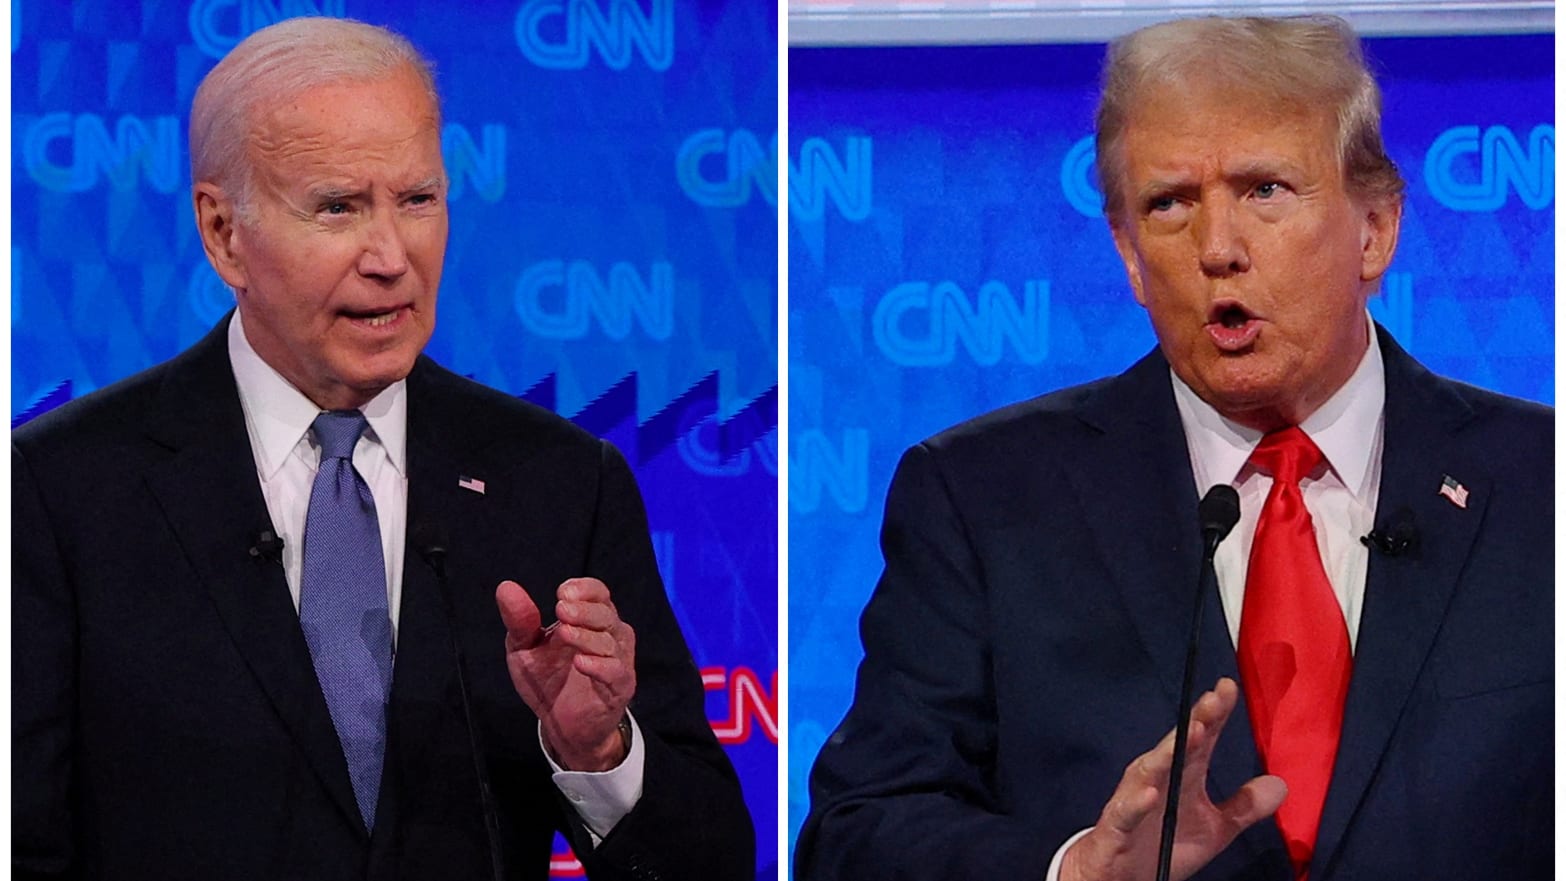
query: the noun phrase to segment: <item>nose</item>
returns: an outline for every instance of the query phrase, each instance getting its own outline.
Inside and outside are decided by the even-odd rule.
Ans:
[[[1194,228],[1198,238],[1199,258],[1203,272],[1212,277],[1226,277],[1248,271],[1250,264],[1247,244],[1240,226],[1237,207],[1219,200],[1203,199]]]
[[[376,212],[365,227],[365,236],[357,268],[361,275],[389,280],[395,280],[407,272],[409,267],[403,232],[399,227],[397,217],[391,212]]]

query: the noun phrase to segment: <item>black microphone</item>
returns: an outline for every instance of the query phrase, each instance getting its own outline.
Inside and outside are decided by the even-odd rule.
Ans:
[[[1187,647],[1181,692],[1177,714],[1173,761],[1161,834],[1156,881],[1168,881],[1176,828],[1177,808],[1180,795],[1189,727],[1189,717],[1203,608],[1209,573],[1213,572],[1213,559],[1218,545],[1232,530],[1240,515],[1238,492],[1231,486],[1224,483],[1212,487],[1200,501],[1198,511],[1204,548]]]
[[[1398,508],[1383,525],[1372,529],[1367,535],[1360,537],[1360,542],[1372,550],[1388,557],[1398,557],[1414,553],[1418,550],[1419,534],[1413,513],[1410,508],[1404,506]]]
[[[435,573],[447,626],[448,646],[455,663],[460,701],[468,736],[473,765],[477,779],[486,837],[494,881],[504,881],[498,814],[489,782],[490,778],[479,729],[475,721],[466,671],[467,666],[457,634],[457,623],[454,604],[446,573],[447,543],[444,530],[434,523],[420,523],[410,531],[411,542],[419,554]]]
[[[1219,484],[1212,487],[1199,503],[1198,511],[1204,542],[1205,559],[1210,562],[1218,544],[1228,535],[1240,517],[1239,499],[1237,491],[1229,484]]]
[[[252,536],[252,544],[248,552],[252,558],[282,564],[282,553],[285,541],[270,528],[263,528]]]

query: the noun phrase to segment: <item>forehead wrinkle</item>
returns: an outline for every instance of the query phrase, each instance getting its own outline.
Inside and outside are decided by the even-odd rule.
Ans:
[[[386,137],[386,125],[376,126],[373,139],[367,137],[361,120],[340,118],[325,108],[310,108],[302,102],[311,92],[307,92],[278,100],[259,111],[257,123],[250,127],[247,140],[263,157],[286,153],[307,154],[324,150],[367,151],[373,154],[390,152],[431,134],[439,141],[439,122],[435,110],[427,100],[420,99],[415,113],[403,118],[408,122],[406,130],[392,137]],[[354,84],[321,87],[323,91],[355,91]],[[343,129],[344,122],[355,123],[353,128]],[[398,114],[388,112],[388,117],[395,118]]]
[[[260,157],[269,159],[298,157],[307,160],[317,156],[328,157],[321,164],[331,165],[341,160],[335,157],[353,157],[352,161],[360,158],[383,159],[401,151],[403,147],[433,132],[433,129],[421,129],[393,138],[378,138],[373,141],[352,136],[347,138],[330,136],[324,131],[285,132],[275,133],[266,130],[272,126],[263,126],[251,135],[250,143]]]
[[[266,125],[254,131],[250,140],[252,165],[262,176],[275,181],[285,181],[302,177],[320,180],[307,188],[312,195],[353,195],[369,189],[376,174],[365,175],[365,160],[385,167],[406,162],[404,146],[433,132],[429,130],[415,131],[395,139],[364,143],[349,139],[327,137],[325,132],[279,133],[276,126]],[[396,193],[438,185],[446,179],[437,148],[433,174],[422,157],[416,157],[414,166],[395,169],[386,175],[395,180],[419,175],[417,182],[408,188],[390,187]]]
[[[1134,123],[1128,126],[1120,147],[1122,160],[1127,171],[1138,165],[1148,178],[1164,178],[1176,181],[1216,173],[1227,177],[1283,171],[1301,172],[1318,155],[1337,159],[1328,133],[1322,129],[1319,115],[1263,113],[1248,124],[1240,123],[1234,138],[1219,140],[1209,136],[1213,121],[1196,122],[1194,117],[1177,117],[1173,127]]]

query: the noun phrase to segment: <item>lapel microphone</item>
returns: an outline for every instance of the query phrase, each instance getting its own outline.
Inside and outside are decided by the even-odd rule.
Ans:
[[[478,727],[475,720],[466,672],[466,663],[457,634],[457,623],[453,599],[446,571],[447,545],[444,530],[436,524],[425,522],[410,530],[410,540],[419,555],[434,572],[447,626],[448,646],[455,663],[459,696],[477,780],[493,879],[499,881],[505,878],[500,842],[498,814],[489,782],[490,778]]]
[[[252,536],[252,544],[248,552],[252,558],[281,564],[284,540],[270,528],[265,528],[260,530]]]
[[[1419,533],[1412,510],[1406,506],[1401,506],[1380,526],[1374,528],[1366,535],[1360,537],[1359,542],[1374,551],[1389,557],[1396,557],[1412,554],[1417,551],[1419,543]]]
[[[1210,573],[1214,573],[1213,560],[1217,547],[1233,528],[1240,516],[1238,492],[1229,484],[1218,484],[1209,489],[1199,503],[1198,514],[1203,542],[1203,553],[1189,634],[1175,730],[1174,752],[1160,841],[1156,881],[1168,881],[1176,827],[1177,811],[1185,762],[1193,684],[1204,601]]]

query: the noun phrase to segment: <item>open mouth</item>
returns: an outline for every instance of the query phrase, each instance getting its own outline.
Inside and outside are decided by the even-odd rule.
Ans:
[[[1217,317],[1217,323],[1229,329],[1236,329],[1244,326],[1247,321],[1251,320],[1251,316],[1241,307],[1237,305],[1229,305]]]
[[[357,325],[370,328],[380,328],[388,326],[394,323],[406,312],[406,306],[398,306],[390,309],[378,310],[342,310],[341,314]]]
[[[1214,302],[1210,308],[1205,326],[1210,337],[1220,350],[1227,352],[1238,352],[1249,348],[1254,342],[1261,329],[1261,321],[1238,301],[1226,299]]]

